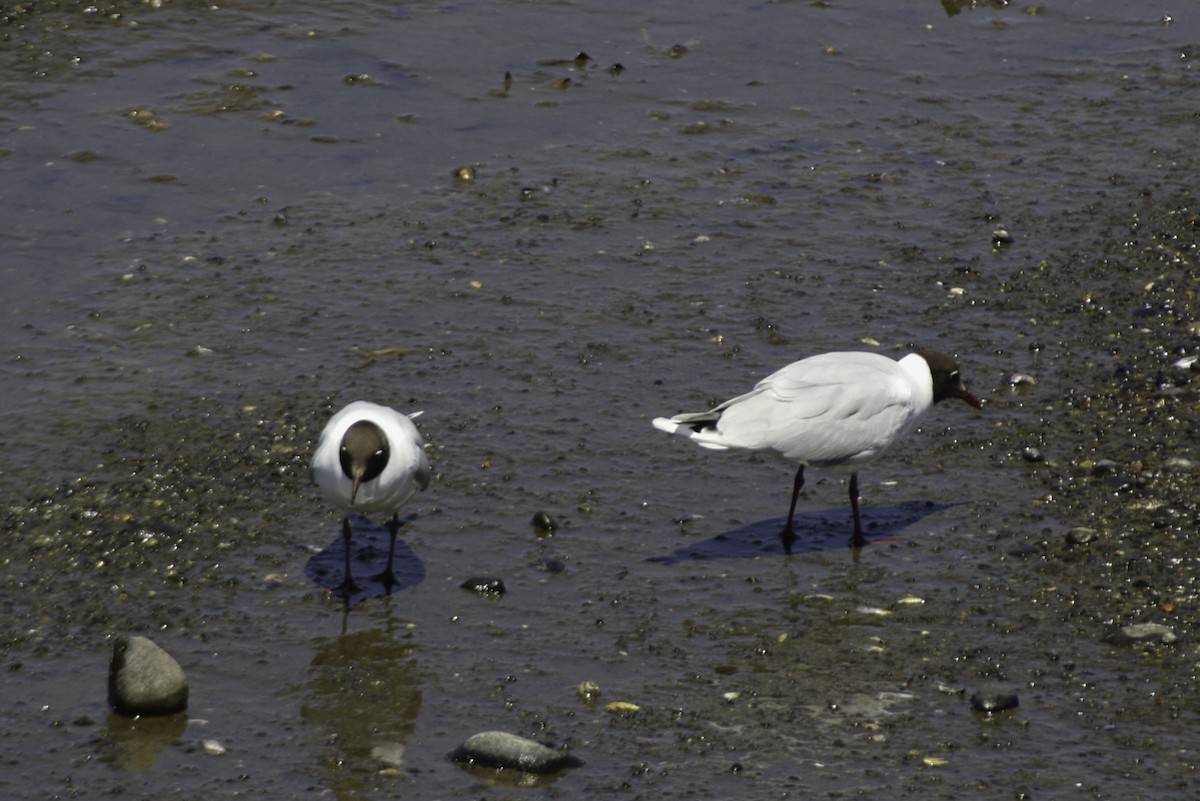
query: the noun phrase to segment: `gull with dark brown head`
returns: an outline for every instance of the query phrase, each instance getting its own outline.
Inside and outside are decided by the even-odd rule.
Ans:
[[[804,467],[838,470],[850,473],[849,492],[854,524],[853,546],[865,545],[859,508],[858,469],[881,458],[905,437],[932,406],[945,399],[959,399],[979,410],[982,402],[964,386],[956,360],[942,352],[923,350],[896,360],[871,352],[836,352],[817,355],[792,363],[760,381],[751,391],[706,411],[653,419],[655,428],[687,438],[705,448],[771,453],[798,465],[787,520],[779,536],[788,554],[797,538],[792,524],[797,500],[804,483]]]
[[[350,552],[352,533],[349,514],[392,513],[389,523],[390,543],[387,566],[384,571],[373,577],[389,588],[398,582],[393,571],[396,537],[401,524],[398,511],[417,491],[429,485],[431,474],[421,435],[411,419],[421,413],[406,416],[389,407],[363,401],[356,401],[346,406],[331,418],[323,430],[310,464],[310,475],[326,499],[346,513],[343,519],[343,535],[345,546],[345,578],[337,590],[350,593],[359,589],[352,576]]]

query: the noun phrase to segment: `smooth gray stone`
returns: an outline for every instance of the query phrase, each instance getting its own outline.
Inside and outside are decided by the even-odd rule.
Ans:
[[[513,769],[538,774],[551,773],[562,769],[582,765],[582,761],[572,755],[549,747],[535,741],[502,731],[487,731],[470,736],[451,756],[455,761],[466,762],[501,769]]]
[[[1157,642],[1168,645],[1176,642],[1178,638],[1172,627],[1158,623],[1138,623],[1124,626],[1108,634],[1105,639],[1116,644],[1128,644],[1144,642]]]
[[[1086,545],[1094,541],[1098,537],[1098,533],[1093,529],[1085,527],[1074,527],[1068,533],[1066,538],[1068,543],[1074,545]]]
[[[109,701],[117,713],[131,716],[166,715],[185,711],[188,699],[188,685],[184,672],[174,658],[151,640],[141,636],[128,637],[120,636],[115,643],[109,671]]]

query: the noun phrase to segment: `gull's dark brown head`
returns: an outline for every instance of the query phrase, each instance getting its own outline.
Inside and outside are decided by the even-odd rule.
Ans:
[[[361,484],[378,478],[387,466],[389,457],[389,448],[387,438],[382,429],[374,423],[367,421],[358,421],[350,426],[344,434],[339,451],[339,459],[344,474],[352,481],[351,504],[354,503]]]
[[[950,398],[957,398],[977,409],[982,409],[982,404],[979,398],[969,391],[962,381],[959,366],[954,358],[938,351],[922,350],[917,353],[928,363],[933,383],[933,403]]]

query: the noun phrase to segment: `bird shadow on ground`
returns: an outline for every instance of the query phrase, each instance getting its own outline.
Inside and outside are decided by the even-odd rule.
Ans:
[[[344,598],[348,609],[368,599],[387,596],[416,585],[424,580],[426,572],[423,562],[401,538],[397,538],[393,565],[396,582],[390,587],[375,577],[386,567],[390,536],[387,527],[373,524],[364,518],[356,516],[351,518],[352,529],[351,552],[351,569],[358,588],[348,594],[339,587],[344,577],[344,542],[339,525],[336,529],[337,535],[333,541],[309,559],[305,567],[305,576],[319,586]],[[415,514],[402,519],[402,526],[416,519]]]
[[[718,535],[710,539],[685,545],[666,555],[651,557],[645,561],[672,564],[688,561],[707,561],[725,559],[741,559],[784,554],[779,534],[784,524],[784,518],[774,518],[753,523]],[[797,514],[793,520],[798,539],[792,546],[793,555],[851,547],[853,524],[850,509]],[[957,504],[928,501],[911,501],[894,506],[864,508],[862,514],[867,544],[892,537],[925,517],[940,512]]]

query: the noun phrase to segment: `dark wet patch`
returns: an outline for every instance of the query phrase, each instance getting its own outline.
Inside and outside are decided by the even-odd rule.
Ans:
[[[652,557],[646,561],[673,564],[685,561],[756,558],[766,555],[785,556],[779,533],[785,521],[781,518],[761,521],[718,535],[710,539],[685,545],[668,555]],[[843,512],[831,510],[798,514],[793,518],[799,538],[792,548],[792,555],[848,548],[852,546],[852,514],[848,509]],[[870,507],[863,510],[864,527],[868,542],[891,539],[926,517],[950,508],[955,505],[930,501],[914,501],[890,507]]]
[[[345,576],[345,541],[338,526],[337,538],[311,557],[305,565],[304,572],[308,579],[325,590],[339,595],[351,608],[366,600],[388,596],[418,584],[426,578],[425,566],[419,557],[405,541],[398,536],[395,545],[393,567],[394,583],[383,580],[380,575],[386,568],[390,542],[390,532],[386,526],[378,526],[359,516],[355,516],[351,518],[352,532],[350,557],[351,571],[358,588],[348,593],[340,588]],[[401,519],[401,531],[417,519],[414,514]]]

